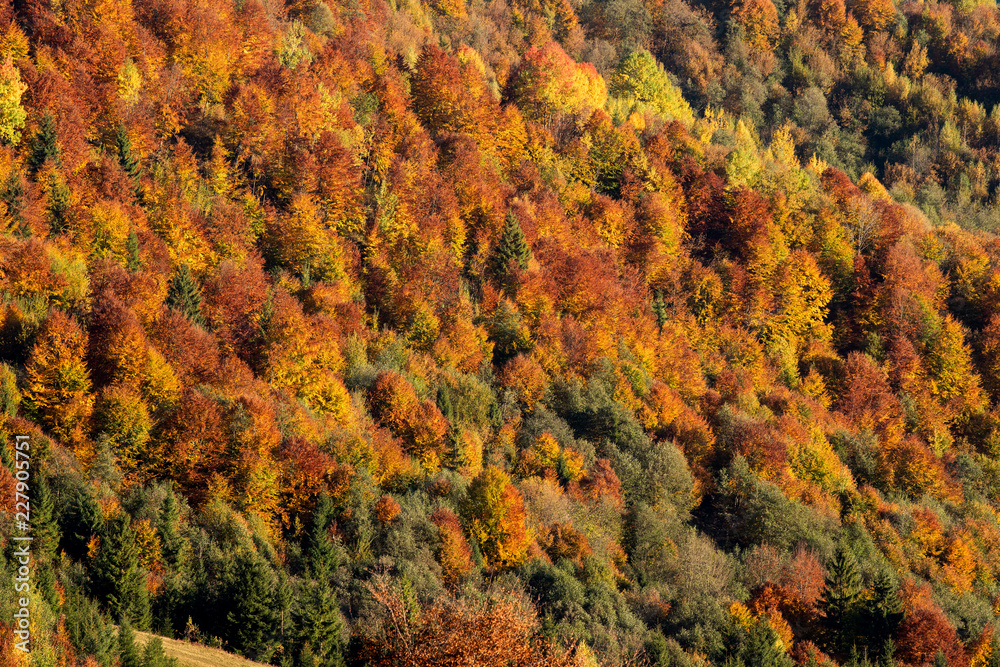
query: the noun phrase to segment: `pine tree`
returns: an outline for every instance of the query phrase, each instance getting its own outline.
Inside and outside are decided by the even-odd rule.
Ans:
[[[160,637],[154,637],[146,642],[143,654],[143,667],[177,667],[178,663],[178,659],[169,657],[164,653],[162,641]]]
[[[898,663],[895,659],[896,646],[892,639],[887,639],[884,644],[877,662],[877,667],[898,667]]]
[[[833,560],[828,569],[828,574],[825,581],[826,587],[822,595],[821,605],[825,613],[827,628],[830,634],[829,641],[831,648],[845,655],[854,646],[857,636],[859,609],[863,592],[863,581],[854,555],[848,547],[840,546],[837,551]]]
[[[89,544],[92,538],[100,535],[104,529],[104,518],[96,501],[86,490],[80,490],[71,502],[66,523],[65,547],[70,557],[78,560],[83,558],[87,553]]]
[[[332,667],[344,664],[341,635],[342,623],[336,598],[329,579],[338,566],[337,550],[327,534],[333,515],[333,504],[325,492],[318,499],[310,530],[306,537],[307,568],[309,577],[315,581],[305,580],[303,598],[296,616],[297,633],[295,643],[296,665],[303,667]]]
[[[794,663],[790,657],[778,645],[778,637],[774,630],[765,622],[759,620],[750,630],[744,641],[738,658],[747,666],[760,667],[793,667]]]
[[[278,636],[279,642],[284,646],[286,642],[286,630],[291,629],[290,617],[290,613],[294,599],[294,591],[288,576],[283,569],[277,569],[278,579],[275,596],[276,604],[276,610],[278,614],[279,630]]]
[[[49,487],[43,476],[39,476],[34,483],[33,491],[32,518],[33,546],[37,559],[38,567],[37,571],[38,587],[44,597],[54,608],[58,606],[58,598],[55,585],[55,555],[59,540],[58,525],[54,518],[54,503]]]
[[[859,651],[857,645],[853,645],[851,649],[850,659],[847,663],[847,667],[875,667],[869,659],[867,649],[863,653]]]
[[[173,489],[168,487],[161,511],[157,526],[160,534],[164,561],[171,570],[176,570],[180,564],[184,546],[184,540],[178,530],[180,514],[180,509]]]
[[[60,151],[54,118],[48,110],[43,115],[38,131],[32,141],[32,151],[27,160],[30,173],[35,174],[47,161],[51,160],[57,164],[60,162]]]
[[[97,663],[103,667],[110,667],[115,649],[113,645],[114,635],[100,613],[95,602],[73,585],[68,585],[66,591],[66,599],[60,610],[65,618],[66,634],[79,655],[93,656]]]
[[[512,212],[508,212],[502,232],[491,260],[491,267],[494,274],[503,284],[507,284],[510,277],[510,265],[513,261],[521,270],[527,269],[531,256],[531,251],[523,231],[516,217]]]
[[[140,164],[138,157],[134,154],[129,137],[124,124],[119,124],[116,131],[115,140],[115,146],[118,160],[123,169],[128,176],[137,181],[139,176]]]
[[[166,300],[167,305],[178,310],[193,323],[204,327],[204,320],[201,313],[202,298],[200,290],[195,279],[186,264],[180,264],[171,281]]]
[[[25,208],[26,186],[23,178],[17,169],[11,169],[8,178],[0,192],[0,200],[7,205],[7,215],[9,220],[19,225],[24,221],[22,214]]]
[[[120,626],[118,634],[118,645],[119,667],[143,667],[139,649],[136,645],[134,632],[130,623],[125,619]]]
[[[450,390],[443,382],[438,388],[436,400],[437,405],[442,414],[451,424],[455,419],[455,412]]]
[[[296,626],[298,630],[295,643],[296,664],[305,667],[331,667],[344,664],[342,642],[340,637],[342,626],[337,599],[330,584],[330,577],[337,568],[337,552],[328,532],[333,516],[333,504],[325,492],[317,500],[309,532],[306,537],[306,564],[308,576],[315,581],[306,580],[301,605],[296,615]]]
[[[129,516],[124,514],[108,519],[101,535],[101,546],[93,567],[93,583],[95,592],[105,603],[113,618],[133,623],[142,630],[148,628],[150,609],[144,573],[139,566],[138,553]]]
[[[652,306],[652,309],[656,318],[658,326],[661,331],[668,318],[665,303],[663,297],[662,292],[656,291]]]
[[[185,537],[180,534],[180,505],[173,489],[168,483],[165,496],[156,523],[156,528],[160,535],[161,554],[166,571],[163,578],[163,589],[156,599],[156,625],[160,634],[171,636],[178,627],[176,623],[183,622],[183,616],[178,617],[178,610],[183,608],[188,597],[186,589],[190,582],[186,576],[189,572],[188,557],[189,544]]]
[[[70,207],[70,190],[66,184],[53,176],[50,186],[48,204],[47,209],[51,231],[56,234],[65,231],[68,223],[67,213]]]
[[[873,584],[870,597],[866,602],[864,631],[868,638],[868,645],[876,647],[891,643],[891,639],[903,618],[903,606],[891,576],[884,570],[879,572]]]
[[[136,232],[133,228],[129,234],[126,247],[128,255],[128,270],[132,272],[136,272],[140,270],[141,266],[141,262],[139,240]]]
[[[185,589],[189,582],[185,575],[188,574],[188,563],[189,543],[179,530],[180,506],[173,489],[168,485],[156,526],[160,537],[162,562],[167,570],[164,574],[163,588],[157,598],[155,623],[160,635],[172,636],[177,627],[175,623],[182,621],[184,617],[177,617],[177,613],[184,605],[188,595]]]
[[[297,664],[303,667],[338,667],[344,665],[344,648],[342,638],[342,622],[336,597],[328,577],[311,582],[306,582],[303,600],[296,619],[297,635],[296,639],[297,651]]]
[[[328,529],[333,517],[333,505],[328,495],[324,493],[319,496],[313,515],[311,528],[306,538],[306,544],[307,568],[309,576],[316,579],[327,579],[339,565],[335,546],[328,536]]]
[[[236,558],[229,576],[229,587],[230,610],[226,616],[228,641],[236,651],[256,661],[269,662],[275,646],[274,635],[275,623],[274,612],[275,602],[274,581],[268,567],[256,554],[242,550]]]

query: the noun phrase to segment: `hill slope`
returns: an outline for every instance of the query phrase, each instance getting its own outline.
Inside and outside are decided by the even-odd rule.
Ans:
[[[168,635],[179,629],[265,663],[398,665],[850,665],[979,666],[1000,660],[1000,270],[998,235],[1000,9],[979,2],[588,0],[20,0],[0,3],[0,582],[0,662],[9,656],[20,566],[11,538],[24,495],[32,508],[31,628],[41,662],[135,667],[108,639],[112,621]]]

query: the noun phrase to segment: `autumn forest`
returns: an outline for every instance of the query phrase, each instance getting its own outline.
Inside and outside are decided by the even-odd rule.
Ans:
[[[172,667],[159,642],[137,643],[137,631],[213,646],[277,667],[401,666],[568,667],[998,667],[1000,655],[1000,8],[983,0],[15,0],[0,1],[0,667]],[[31,497],[29,593],[14,590],[23,555],[15,499]],[[30,654],[18,648],[21,606],[30,613]]]

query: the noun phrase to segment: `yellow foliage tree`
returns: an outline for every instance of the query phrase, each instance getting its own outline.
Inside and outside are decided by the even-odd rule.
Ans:
[[[0,139],[5,143],[16,145],[20,141],[21,135],[21,130],[24,126],[27,115],[21,104],[21,97],[28,88],[21,80],[18,69],[14,66],[11,56],[8,54],[0,66]]]
[[[470,534],[479,544],[487,566],[496,569],[515,567],[523,562],[530,539],[527,527],[523,496],[515,489],[506,473],[493,465],[483,470],[473,481],[468,490],[468,499],[463,508],[463,518]]]
[[[91,378],[84,358],[87,348],[87,336],[70,316],[54,310],[42,327],[26,365],[26,384],[22,404],[27,414],[47,428],[58,438],[66,441],[85,462],[93,455],[92,446],[87,445],[84,428],[93,410],[94,398],[91,394]]]

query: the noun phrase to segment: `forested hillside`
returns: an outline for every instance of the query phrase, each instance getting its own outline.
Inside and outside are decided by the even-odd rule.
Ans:
[[[1000,11],[993,2],[623,0],[10,0],[0,3],[0,433],[0,666],[168,667],[155,643],[142,654],[128,628],[204,643],[283,667],[382,666],[1000,666],[1000,223]],[[30,533],[30,655],[17,649],[19,552]],[[31,498],[31,532],[16,525],[18,491]],[[18,435],[30,442],[30,480],[23,479]]]

